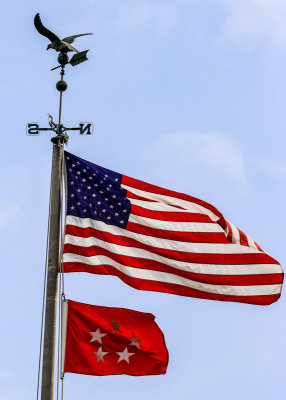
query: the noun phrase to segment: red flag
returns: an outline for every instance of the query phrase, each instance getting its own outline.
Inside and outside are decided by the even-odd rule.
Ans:
[[[165,374],[168,362],[168,353],[165,343],[163,334],[154,320],[154,315],[127,309],[96,306],[80,303],[69,300],[63,303],[63,345],[64,355],[63,360],[64,372],[68,372],[92,375],[105,375],[124,374],[137,376],[142,375],[152,375]]]

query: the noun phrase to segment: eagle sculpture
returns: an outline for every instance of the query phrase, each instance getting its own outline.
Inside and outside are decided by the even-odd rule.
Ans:
[[[66,37],[61,40],[58,36],[45,27],[42,23],[39,13],[37,13],[34,19],[34,23],[35,27],[40,34],[48,38],[51,42],[47,47],[47,50],[52,49],[53,49],[58,52],[65,53],[70,52],[68,51],[75,52],[79,52],[76,48],[71,45],[77,37],[88,35],[92,35],[92,33],[79,34]]]

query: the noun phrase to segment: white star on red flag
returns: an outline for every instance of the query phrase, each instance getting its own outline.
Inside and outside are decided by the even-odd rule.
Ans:
[[[102,342],[101,338],[107,335],[106,334],[106,333],[101,334],[99,328],[94,332],[88,332],[93,336],[92,339],[91,338],[90,342],[98,341],[99,343],[103,343]]]
[[[129,363],[129,358],[136,353],[128,353],[127,347],[126,347],[123,352],[117,352],[118,356],[119,354],[119,358],[117,362],[118,364],[119,362],[124,360],[125,361],[128,363]]]
[[[103,357],[107,354],[109,353],[107,352],[102,351],[102,347],[99,347],[98,351],[93,353],[97,356],[97,363],[101,362],[100,361],[104,362],[104,361]]]

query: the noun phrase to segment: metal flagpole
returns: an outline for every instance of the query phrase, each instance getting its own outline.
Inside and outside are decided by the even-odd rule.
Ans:
[[[68,64],[75,66],[87,60],[87,50],[79,52],[71,45],[78,36],[92,35],[89,33],[69,36],[62,40],[42,24],[39,14],[35,15],[34,24],[38,32],[47,38],[51,41],[47,49],[52,49],[59,53],[58,58],[59,65],[53,69],[61,68],[61,78],[56,85],[57,89],[60,93],[59,110],[59,120],[57,125],[53,120],[53,116],[49,115],[49,128],[40,128],[38,123],[31,123],[27,124],[27,134],[31,136],[39,135],[41,131],[53,131],[57,135],[51,139],[53,147],[51,187],[50,206],[48,259],[47,266],[47,277],[45,295],[45,312],[44,333],[41,388],[41,400],[53,400],[54,396],[54,379],[55,363],[57,307],[58,272],[59,272],[60,258],[61,206],[62,165],[64,150],[64,145],[68,140],[68,136],[65,131],[78,131],[82,134],[92,134],[92,123],[80,123],[79,127],[69,128],[63,126],[62,121],[62,97],[63,93],[67,88],[67,83],[64,81],[65,67]],[[76,52],[69,61],[68,52]],[[38,398],[38,388],[36,393]],[[38,375],[40,377],[40,368]]]
[[[62,182],[61,178],[63,157],[64,145],[68,139],[64,132],[61,122],[62,114],[62,96],[67,87],[67,83],[63,80],[65,64],[68,62],[68,56],[65,54],[58,58],[61,63],[61,80],[57,82],[56,86],[60,93],[59,110],[59,123],[55,126],[57,130],[57,135],[51,139],[53,146],[53,152],[52,165],[50,219],[49,224],[50,228],[49,237],[48,264],[46,291],[45,314],[44,344],[43,351],[42,376],[41,400],[52,400],[54,397],[54,381],[55,359],[56,337],[57,301],[58,271],[60,262],[59,257],[60,257],[59,248],[60,244],[61,198],[61,188]]]
[[[54,393],[54,376],[55,354],[56,332],[57,302],[57,294],[59,255],[60,229],[60,183],[61,165],[63,153],[63,144],[60,137],[54,137],[53,142],[52,176],[51,183],[51,204],[50,223],[49,242],[48,261],[47,284],[46,289],[45,312],[44,344],[43,351],[42,375],[41,400],[52,400]]]

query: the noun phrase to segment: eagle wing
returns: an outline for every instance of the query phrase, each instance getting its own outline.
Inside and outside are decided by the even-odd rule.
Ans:
[[[69,36],[63,39],[61,39],[65,42],[70,44],[73,43],[76,38],[82,36],[88,35],[92,35],[92,33],[84,33],[86,34],[81,34]]]
[[[44,26],[41,21],[39,13],[38,13],[35,15],[34,22],[35,27],[40,34],[46,37],[52,42],[56,41],[60,41],[60,38]]]

